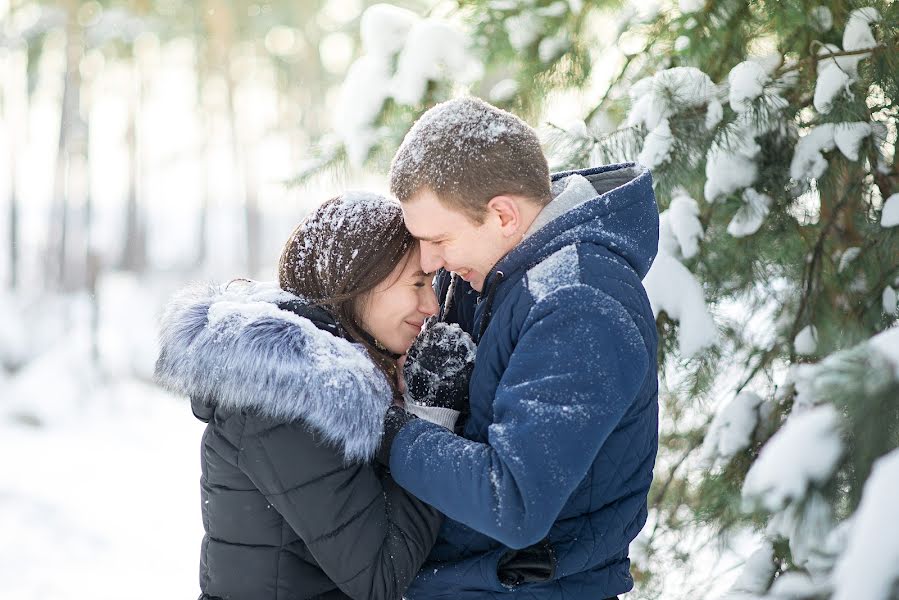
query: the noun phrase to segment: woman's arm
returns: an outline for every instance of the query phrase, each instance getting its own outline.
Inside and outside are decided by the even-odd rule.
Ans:
[[[358,463],[347,465],[337,449],[322,442],[316,434],[301,424],[280,424],[248,416],[239,459],[240,467],[305,543],[322,569],[344,593],[355,599],[391,600],[400,598],[417,573],[432,547],[443,516],[401,488],[387,475],[379,475],[372,465]]]

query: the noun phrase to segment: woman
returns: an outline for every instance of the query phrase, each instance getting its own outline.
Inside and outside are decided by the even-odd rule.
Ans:
[[[425,320],[439,309],[428,276],[420,270],[417,245],[404,226],[399,205],[380,196],[354,193],[331,199],[312,213],[293,233],[281,253],[278,286],[239,280],[223,287],[191,288],[172,300],[163,317],[157,379],[170,390],[190,396],[194,415],[208,423],[202,442],[202,504],[205,533],[201,554],[200,580],[203,598],[244,599],[399,599],[428,554],[442,519],[437,512],[400,489],[372,460],[379,445],[385,412],[397,397],[395,360],[409,348]]]

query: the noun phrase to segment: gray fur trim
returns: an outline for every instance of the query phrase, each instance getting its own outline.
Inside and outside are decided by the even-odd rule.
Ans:
[[[277,420],[305,422],[342,450],[347,460],[372,460],[380,442],[385,412],[392,402],[392,390],[385,377],[362,347],[319,329],[308,320],[277,307],[278,302],[297,298],[279,289],[277,285],[239,281],[228,286],[194,285],[180,292],[167,305],[161,320],[160,351],[155,374],[157,382],[168,390],[233,410],[249,409]]]

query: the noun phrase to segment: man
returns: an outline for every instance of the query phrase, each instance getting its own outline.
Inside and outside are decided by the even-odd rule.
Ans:
[[[470,411],[461,436],[410,415],[389,419],[383,443],[395,481],[448,516],[428,561],[406,595],[411,599],[454,598],[498,598],[514,590],[529,598],[608,599],[633,588],[627,548],[647,520],[647,499],[657,447],[657,379],[655,322],[641,281],[655,256],[658,240],[658,213],[649,172],[630,163],[550,176],[536,133],[517,117],[474,98],[461,98],[433,107],[412,127],[394,159],[390,175],[392,191],[402,203],[406,225],[421,242],[421,268],[426,272],[442,270],[437,280],[446,319],[456,322],[479,343],[470,385]]]

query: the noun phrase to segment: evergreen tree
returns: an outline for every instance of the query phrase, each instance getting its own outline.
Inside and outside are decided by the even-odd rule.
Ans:
[[[635,45],[578,127],[547,127],[546,146],[556,169],[636,159],[652,169],[661,212],[660,253],[646,281],[661,338],[661,443],[648,527],[633,549],[638,597],[702,596],[702,590],[672,589],[671,582],[715,556],[707,544],[754,536],[762,545],[749,559],[727,598],[899,598],[899,532],[894,508],[899,488],[899,330],[896,326],[899,279],[899,140],[899,5],[893,2],[818,4],[801,0],[684,0],[648,16],[609,2],[521,0],[464,0],[435,7],[429,19],[385,4],[368,9],[360,22],[364,53],[349,71],[332,153],[382,168],[417,114],[463,87],[536,123],[548,92],[584,88],[592,70],[616,45]]]

